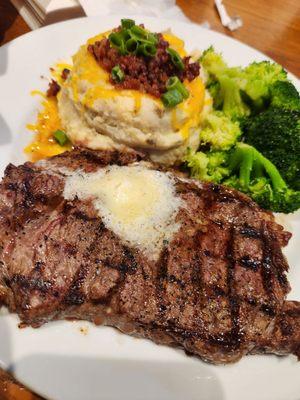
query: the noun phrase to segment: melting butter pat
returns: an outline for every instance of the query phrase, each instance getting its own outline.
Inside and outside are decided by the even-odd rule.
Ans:
[[[180,225],[175,221],[178,210],[182,205],[182,200],[175,194],[174,179],[171,175],[147,168],[139,163],[131,166],[112,166],[101,169],[94,173],[77,172],[67,177],[64,192],[64,197],[71,200],[76,197],[83,200],[90,199],[105,225],[125,242],[144,251],[150,256],[156,257],[163,245],[163,240],[170,240],[172,236],[178,229]]]

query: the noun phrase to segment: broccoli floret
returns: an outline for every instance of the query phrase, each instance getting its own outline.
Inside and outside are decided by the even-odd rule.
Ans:
[[[275,212],[280,212],[288,214],[293,212],[300,208],[300,191],[295,191],[291,189],[287,188],[278,192],[274,191],[269,183],[268,183],[263,179],[258,179],[249,187],[249,194],[252,198],[255,201],[262,207],[266,209],[271,210]]]
[[[262,207],[277,212],[291,213],[300,208],[300,191],[295,191],[289,188],[281,176],[274,164],[273,164],[259,152],[255,148],[244,143],[238,143],[235,149],[228,160],[229,163],[228,168],[230,174],[229,178],[223,181],[224,184],[235,188],[247,194],[257,202]]]
[[[293,110],[300,110],[300,96],[296,88],[291,82],[287,81],[277,81],[270,87],[271,99],[271,106],[281,107],[286,109]]]
[[[237,172],[238,172],[240,187],[247,189],[253,179],[257,178],[261,178],[266,174],[270,179],[274,188],[279,191],[285,188],[286,184],[275,166],[252,146],[244,143],[239,142],[236,146],[234,152],[230,155],[228,168],[231,174]]]
[[[225,165],[226,165],[228,156],[228,152],[211,152],[205,153],[201,151],[194,153],[189,150],[185,158],[186,165],[191,171],[191,176],[194,178],[205,181],[212,181],[216,183],[220,183],[223,178],[228,175],[228,171]]]
[[[229,75],[223,75],[219,76],[220,90],[219,94],[220,98],[220,102],[222,102],[222,111],[229,117],[234,120],[237,120],[245,116],[250,114],[250,111],[247,105],[243,102],[239,86],[234,78],[227,76]]]
[[[203,125],[203,128],[200,134],[200,143],[205,145],[209,145],[211,150],[229,150],[233,146],[234,146],[238,138],[242,134],[238,123],[234,122],[223,113],[219,111],[215,111],[208,114]]]
[[[208,81],[207,86],[214,100],[214,108],[222,111],[229,117],[236,120],[245,115],[249,115],[250,111],[248,107],[241,98],[240,87],[246,85],[242,83],[244,79],[243,75],[243,70],[240,68],[229,68],[222,58],[221,54],[215,53],[213,46],[203,52],[200,62],[205,70],[208,74]]]
[[[212,79],[207,82],[206,87],[208,90],[213,100],[213,106],[215,110],[221,110],[222,108],[222,99],[220,96],[220,85],[219,81],[215,80],[216,79]]]
[[[244,83],[241,87],[254,103],[255,108],[263,105],[265,100],[270,97],[270,88],[273,83],[277,81],[282,81],[287,80],[287,74],[285,70],[278,64],[267,61],[261,62],[254,62],[244,69]]]
[[[293,189],[300,190],[300,110],[287,110],[280,107],[270,107],[269,109],[257,115],[244,120],[242,126],[245,141],[252,145],[273,163],[278,169],[289,186]]]
[[[252,146],[244,143],[238,142],[233,150],[220,152],[214,151],[210,151],[206,153],[200,151],[196,153],[189,152],[186,158],[187,167],[191,169],[191,176],[204,181],[211,181],[215,183],[221,183],[241,191],[248,195],[262,207],[271,211],[288,213],[293,212],[300,207],[300,191],[296,191],[288,187],[275,165],[271,162]]]
[[[203,52],[199,60],[202,65],[208,74],[211,75],[216,76],[225,71],[228,67],[224,60],[223,59],[221,54],[215,52],[215,51],[212,45],[209,48],[204,51]]]
[[[271,89],[276,82],[288,82],[286,71],[278,64],[268,61],[258,62],[254,62],[244,69],[228,67],[220,54],[216,53],[212,47],[203,52],[200,62],[208,75],[207,86],[214,100],[214,109],[223,110],[227,115],[235,119],[243,117],[245,115],[249,115],[250,111],[255,114],[263,110],[268,107],[271,101],[272,92]],[[285,90],[286,94],[291,92],[290,88],[289,91]],[[278,96],[276,91],[276,97]]]

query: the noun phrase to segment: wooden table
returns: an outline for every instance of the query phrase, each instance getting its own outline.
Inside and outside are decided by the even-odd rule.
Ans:
[[[209,21],[211,28],[232,37],[240,40],[264,52],[296,75],[300,77],[300,0],[224,0],[230,15],[238,15],[243,18],[244,26],[236,32],[231,32],[222,26],[212,0],[177,0],[177,4],[182,8],[185,13],[193,22],[200,23],[204,21]],[[3,44],[31,30],[30,29],[8,0],[0,0],[0,44]],[[40,398],[15,383],[9,375],[0,370],[0,400],[36,400]]]

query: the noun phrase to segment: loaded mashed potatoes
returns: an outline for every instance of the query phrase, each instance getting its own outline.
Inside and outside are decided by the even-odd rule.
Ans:
[[[203,82],[199,74],[200,66],[198,62],[194,62],[186,53],[183,41],[170,33],[151,33],[141,25],[137,25],[131,20],[123,20],[117,29],[99,35],[88,40],[73,57],[73,66],[57,67],[54,72],[56,79],[52,81],[48,93],[48,101],[52,102],[53,115],[46,119],[46,124],[50,120],[56,120],[56,129],[41,137],[39,124],[30,127],[38,132],[35,142],[26,149],[36,159],[51,155],[65,150],[71,145],[86,147],[93,149],[115,149],[124,150],[133,148],[148,153],[152,160],[170,165],[181,160],[187,148],[196,149],[199,144],[199,131],[205,103],[205,90]],[[43,112],[50,108],[46,100],[44,104],[45,108],[37,121],[43,120]],[[42,146],[38,145],[41,139],[46,139]]]

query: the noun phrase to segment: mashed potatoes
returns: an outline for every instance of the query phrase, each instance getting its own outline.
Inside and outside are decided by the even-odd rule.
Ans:
[[[189,92],[189,98],[173,108],[165,108],[161,100],[148,94],[135,90],[118,89],[109,82],[109,73],[100,66],[92,55],[87,49],[88,45],[100,40],[109,34],[105,33],[89,40],[73,57],[73,66],[68,78],[63,84],[58,97],[58,109],[62,125],[73,144],[95,149],[122,149],[133,148],[147,152],[154,161],[171,164],[181,159],[187,147],[196,148],[199,143],[199,128],[203,114],[205,102],[209,104],[205,99],[205,90],[202,80],[199,76],[190,82],[185,80],[184,84]],[[182,41],[171,34],[165,34],[164,39],[182,56],[186,55]]]

